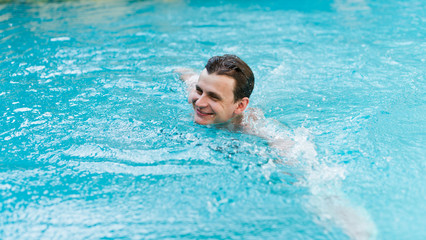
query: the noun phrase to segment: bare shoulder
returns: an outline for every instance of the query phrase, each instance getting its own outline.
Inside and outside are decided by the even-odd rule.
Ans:
[[[265,120],[265,118],[264,114],[262,110],[258,108],[247,108],[243,115],[243,118],[241,124],[245,132],[249,134],[255,135],[259,135],[258,130],[260,125],[264,124]]]
[[[245,117],[247,120],[248,121],[257,121],[265,118],[263,111],[259,108],[247,108],[247,110],[245,112]]]

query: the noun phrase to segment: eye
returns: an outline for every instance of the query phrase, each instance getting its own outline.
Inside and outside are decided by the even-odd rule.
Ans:
[[[197,86],[196,88],[196,92],[201,95],[203,93],[202,89]]]
[[[210,92],[209,96],[212,100],[216,102],[216,101],[220,101],[221,99],[218,95],[211,93]]]

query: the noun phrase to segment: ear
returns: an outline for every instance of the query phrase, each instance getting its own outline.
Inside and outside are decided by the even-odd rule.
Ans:
[[[245,97],[240,100],[239,100],[237,107],[234,111],[235,114],[240,114],[244,112],[244,111],[247,107],[249,103],[249,98]]]

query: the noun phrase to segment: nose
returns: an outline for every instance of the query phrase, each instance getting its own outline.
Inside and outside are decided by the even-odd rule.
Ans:
[[[195,105],[198,107],[206,107],[207,105],[207,99],[205,95],[204,94],[195,99]]]

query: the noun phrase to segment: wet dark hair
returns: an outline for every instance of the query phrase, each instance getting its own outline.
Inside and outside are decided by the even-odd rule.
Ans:
[[[234,95],[234,102],[235,102],[245,97],[249,98],[253,90],[254,86],[254,76],[252,71],[248,65],[242,60],[238,57],[234,55],[229,55],[228,54],[221,56],[215,56],[209,59],[205,67],[209,75],[210,74],[225,75],[235,79],[235,87],[233,91]]]

